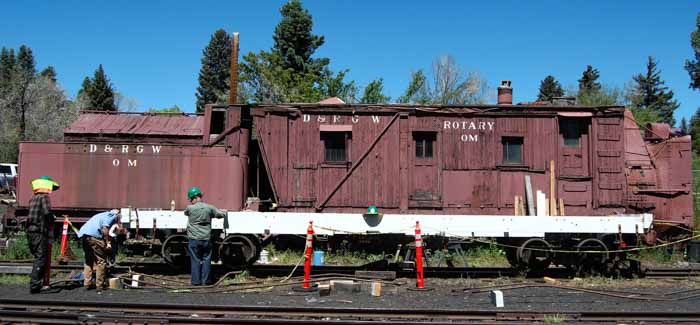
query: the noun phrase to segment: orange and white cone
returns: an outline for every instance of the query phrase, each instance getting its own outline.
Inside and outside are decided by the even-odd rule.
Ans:
[[[307,229],[307,233],[305,251],[304,275],[302,284],[301,288],[297,287],[292,290],[299,291],[314,291],[318,288],[310,286],[311,259],[312,258],[313,242],[313,237],[314,233],[313,226],[313,221],[310,221]]]
[[[64,214],[64,220],[63,224],[61,241],[60,254],[62,258],[65,258],[66,254],[68,235],[68,216]]]
[[[423,260],[423,249],[421,231],[419,221],[416,221],[415,236],[415,243],[416,265],[416,288],[421,289],[425,288],[424,287]]]

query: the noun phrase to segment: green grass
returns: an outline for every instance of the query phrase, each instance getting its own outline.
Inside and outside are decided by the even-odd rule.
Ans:
[[[632,258],[637,259],[645,266],[664,266],[675,265],[685,260],[684,251],[670,246],[668,247],[662,247],[650,248],[640,251],[636,257]]]
[[[446,267],[449,259],[455,267],[465,267],[464,260],[471,267],[505,267],[510,266],[503,250],[493,245],[475,247],[468,249],[461,258],[457,253],[440,250],[426,251],[429,266],[436,266]],[[326,252],[324,259],[324,263],[328,265],[361,265],[373,262],[387,258],[386,254],[372,254],[363,252],[353,251],[342,248],[333,252]],[[284,265],[294,265],[302,259],[304,253],[300,250],[278,250],[272,244],[264,248],[270,253],[269,257],[271,264]]]
[[[15,260],[32,259],[33,257],[30,252],[26,233],[20,232],[10,238],[7,248],[0,252],[0,259],[5,260]],[[83,249],[78,245],[78,240],[74,235],[69,236],[68,247],[73,253],[75,260],[82,260],[84,257]],[[52,259],[57,259],[60,255],[60,237],[53,241],[52,248]]]
[[[4,275],[0,275],[0,285],[11,285],[24,284],[28,284],[31,278],[27,275],[12,275],[2,274]]]
[[[346,250],[339,250],[335,252],[326,252],[324,259],[324,264],[333,265],[361,265],[383,259],[385,255],[381,254],[370,254],[359,252],[354,252]],[[292,265],[297,264],[300,260],[303,261],[304,252],[299,250],[277,250],[272,244],[264,248],[269,252],[271,264],[284,265]]]
[[[269,259],[271,264],[282,265],[293,265],[297,263],[303,256],[303,252],[289,249],[283,250],[279,250],[274,247],[274,245],[270,245],[264,248],[269,252]]]
[[[564,322],[565,320],[566,322],[566,317],[563,315],[557,314],[553,314],[551,315],[545,315],[543,321],[544,319],[544,323],[549,324],[559,324]]]
[[[247,271],[244,271],[232,278],[228,278],[223,281],[221,285],[228,285],[242,283],[250,281],[251,279],[250,273],[246,270]]]
[[[694,151],[692,154],[693,193],[694,203],[694,231],[700,231],[700,157]]]
[[[8,240],[7,247],[0,254],[0,259],[7,260],[16,260],[29,259],[33,258],[29,251],[27,237],[25,233],[18,233],[18,234],[9,239]]]
[[[443,250],[435,251],[431,251],[428,258],[429,264],[431,266],[438,266],[442,267],[447,266],[447,261],[450,260],[455,267],[464,267],[468,265],[470,267],[508,267],[509,265],[504,251],[496,245],[489,245],[487,246],[479,246],[470,248],[464,252],[463,256],[461,258],[456,252],[447,252]]]

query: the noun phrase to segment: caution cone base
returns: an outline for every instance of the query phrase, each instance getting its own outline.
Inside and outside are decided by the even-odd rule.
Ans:
[[[319,284],[315,283],[306,288],[305,288],[302,286],[298,286],[292,287],[292,291],[299,292],[314,292],[318,291],[318,285]]]
[[[433,288],[419,288],[409,287],[411,288],[407,288],[407,290],[412,291],[432,291],[435,289]]]

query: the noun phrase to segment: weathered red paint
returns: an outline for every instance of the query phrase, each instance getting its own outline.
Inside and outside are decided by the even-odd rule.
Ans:
[[[248,166],[260,172],[253,179],[257,193],[266,181],[271,192],[263,199],[273,199],[278,211],[335,212],[364,212],[369,205],[377,205],[384,213],[504,215],[513,214],[514,195],[525,196],[524,177],[529,174],[534,189],[549,193],[549,162],[554,160],[557,197],[563,199],[567,215],[600,215],[647,212],[654,213],[656,219],[690,227],[693,223],[690,141],[689,136],[675,136],[668,126],[652,125],[644,138],[631,114],[622,107],[590,107],[556,106],[538,103],[530,105],[443,106],[312,104],[207,106],[204,115],[130,115],[95,113],[85,114],[65,132],[65,143],[21,143],[20,150],[19,210],[25,209],[31,193],[27,185],[32,178],[49,174],[62,183],[62,189],[53,194],[53,205],[61,210],[100,209],[124,206],[169,209],[174,199],[177,210],[186,206],[185,190],[193,184],[202,187],[209,202],[231,210],[241,210],[249,193]],[[328,135],[342,133],[346,150],[346,162],[325,162],[324,141],[340,141]],[[522,162],[507,163],[502,158],[506,138],[522,139]],[[416,143],[422,138],[431,143],[432,156],[418,156]],[[567,142],[564,135],[574,129],[580,137]],[[248,158],[249,144],[253,157]]]
[[[262,106],[251,107],[265,165],[281,211],[356,212],[362,212],[370,205],[376,205],[387,213],[477,214],[512,214],[514,195],[524,196],[524,175],[531,175],[534,190],[542,190],[549,196],[549,160],[555,160],[558,198],[563,198],[567,215],[602,215],[652,211],[657,219],[692,226],[692,214],[689,137],[668,137],[662,141],[644,141],[631,115],[621,107],[567,107],[515,105],[437,108],[393,105],[364,106],[360,105],[302,105]],[[341,164],[324,162],[323,132],[348,132],[347,161]],[[502,162],[503,137],[519,137],[523,139],[522,163],[513,165]],[[435,136],[432,158],[416,157],[413,136],[421,132],[432,132]],[[577,144],[565,144],[563,123],[573,123],[581,135]],[[654,177],[655,182],[636,182],[639,163],[645,163],[645,177]],[[375,140],[376,144],[357,167],[357,162]],[[334,192],[335,187],[342,178],[348,179]],[[398,121],[388,125],[396,114],[400,115]],[[381,131],[388,126],[385,134],[377,139]]]
[[[217,136],[208,133],[202,115],[154,114],[127,114],[85,113],[65,131],[66,143],[46,143],[26,142],[20,143],[20,158],[21,170],[18,189],[18,199],[19,211],[26,207],[32,194],[29,185],[31,180],[42,175],[50,175],[61,184],[61,189],[52,194],[52,206],[58,210],[95,210],[129,206],[146,209],[151,208],[170,209],[173,200],[177,209],[183,209],[187,204],[186,190],[192,186],[199,186],[204,192],[205,200],[222,208],[237,210],[243,209],[248,164],[247,145],[249,135],[248,126],[230,134],[219,145],[211,146],[202,139]],[[241,110],[227,110],[226,125],[241,125]],[[246,140],[244,145],[239,144],[241,133]],[[214,107],[207,107],[207,116]]]

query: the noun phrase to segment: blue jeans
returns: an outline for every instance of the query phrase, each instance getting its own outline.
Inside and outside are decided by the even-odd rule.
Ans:
[[[209,284],[209,277],[211,266],[211,260],[212,246],[209,240],[196,240],[190,239],[189,242],[188,247],[191,263],[191,284],[196,285]]]

